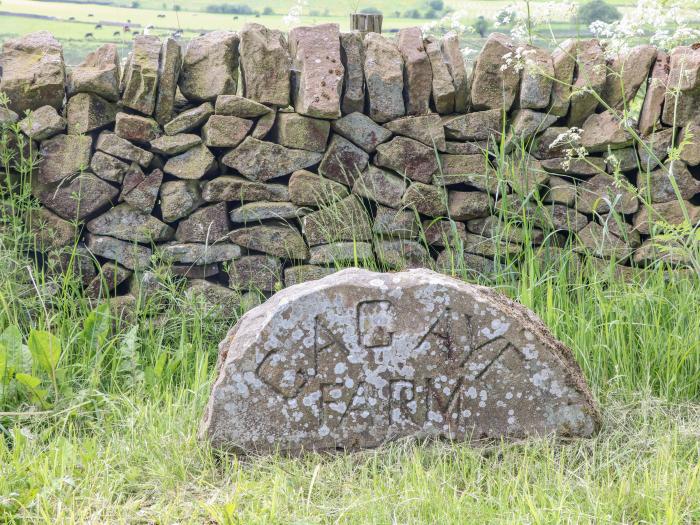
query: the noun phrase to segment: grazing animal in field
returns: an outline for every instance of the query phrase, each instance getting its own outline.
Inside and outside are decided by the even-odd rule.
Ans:
[[[158,14],[157,17],[160,18],[165,18],[165,15],[163,14]]]
[[[135,35],[139,35],[140,34],[139,31],[135,31],[131,34]]]
[[[102,24],[96,24],[95,27],[95,29],[101,29],[103,27]]]
[[[76,19],[74,18],[76,17],[72,16],[68,18],[69,21],[73,21]]]
[[[89,32],[90,33],[85,33],[84,37],[85,39],[89,39],[94,38],[94,37],[93,33]]]
[[[121,32],[119,31],[115,31],[113,34],[113,36],[120,36]]]
[[[92,13],[88,13],[87,17],[88,16],[89,17],[93,17],[94,15]]]
[[[123,32],[129,32],[131,31],[129,26],[124,26],[123,28]]]
[[[151,30],[152,30],[154,26],[151,23],[144,28],[143,33],[145,35],[149,35]]]
[[[234,20],[238,20],[239,17],[238,16],[234,16],[233,18]]]

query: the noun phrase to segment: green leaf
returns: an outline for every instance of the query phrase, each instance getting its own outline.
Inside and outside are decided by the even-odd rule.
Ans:
[[[46,372],[50,374],[54,374],[58,363],[61,351],[61,347],[60,340],[55,336],[49,332],[45,331],[32,330],[29,335],[28,344],[34,363]]]
[[[46,400],[48,394],[47,390],[38,388],[42,381],[38,378],[29,374],[21,373],[17,373],[15,376],[16,381],[28,390],[33,401],[36,401],[42,403]]]
[[[105,302],[101,304],[91,311],[83,323],[83,329],[80,335],[81,340],[89,346],[101,347],[108,335],[111,325],[111,318],[109,308],[109,304]]]
[[[15,372],[23,369],[22,342],[22,338],[20,330],[15,325],[9,325],[0,335],[0,381],[3,381],[4,377],[12,375]]]

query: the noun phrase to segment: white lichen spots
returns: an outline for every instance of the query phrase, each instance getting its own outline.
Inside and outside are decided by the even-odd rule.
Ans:
[[[350,377],[348,375],[345,379],[344,384],[346,388],[352,388],[354,385],[355,384],[353,379]]]
[[[545,382],[551,377],[551,373],[548,368],[544,368],[532,375],[531,379],[530,379],[533,384],[539,388],[545,388]]]
[[[307,394],[302,400],[302,404],[307,407],[317,407],[318,402],[321,396],[321,391],[315,391]]]
[[[512,417],[508,417],[507,420],[508,425],[512,425],[515,424],[516,420],[516,418],[511,416]]]
[[[342,397],[342,393],[341,389],[337,388],[335,388],[330,390],[329,394],[332,399],[339,399]]]
[[[462,411],[462,417],[467,418],[471,417],[471,411],[467,409],[466,409]]]
[[[506,333],[510,327],[510,323],[497,318],[492,319],[490,328],[488,327],[483,327],[479,333],[489,339],[494,339]]]
[[[521,351],[523,355],[526,360],[530,360],[537,359],[539,356],[538,352],[535,348],[535,344],[529,343],[523,346]]]
[[[476,388],[473,386],[472,386],[466,391],[465,395],[469,398],[472,399],[476,399],[478,394]]]
[[[346,372],[347,370],[347,365],[343,362],[337,362],[334,368],[334,371],[336,375],[340,375]]]
[[[416,414],[417,407],[417,403],[414,399],[406,404],[406,406],[411,414]]]
[[[449,396],[451,392],[450,388],[446,386],[447,387],[443,387],[443,392],[444,394]]]
[[[507,400],[511,400],[513,397],[513,393],[511,392],[507,392],[505,395],[505,399]]]
[[[324,424],[318,429],[318,433],[320,437],[324,437],[330,434],[330,430],[328,426]]]
[[[328,403],[328,407],[332,410],[342,415],[346,412],[347,408],[347,403],[341,401],[339,402],[334,402]]]
[[[549,392],[556,397],[559,398],[565,395],[566,393],[566,388],[561,385],[560,384],[557,380],[552,380],[550,386]]]
[[[429,411],[427,416],[428,420],[436,423],[440,423],[443,422],[443,416],[441,413],[433,411]]]

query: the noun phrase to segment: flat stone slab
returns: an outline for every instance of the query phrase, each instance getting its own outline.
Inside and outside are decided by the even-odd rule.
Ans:
[[[472,285],[425,269],[385,274],[350,268],[319,280],[287,288],[243,316],[220,345],[219,370],[200,431],[216,448],[238,452],[270,452],[297,453],[303,450],[351,450],[373,447],[405,437],[434,437],[462,441],[554,435],[562,437],[591,437],[600,428],[600,416],[582,374],[569,349],[555,339],[541,321],[528,310],[488,288]]]

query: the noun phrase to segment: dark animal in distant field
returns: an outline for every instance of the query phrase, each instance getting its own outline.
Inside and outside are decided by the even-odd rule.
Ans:
[[[89,32],[91,33],[85,33],[84,38],[87,39],[94,38],[94,37],[93,33]]]
[[[165,18],[165,15],[163,14],[158,14],[157,17],[160,18]]]
[[[87,17],[88,16],[89,17],[93,17],[94,15],[92,13],[88,13]]]
[[[102,24],[96,24],[95,27],[95,29],[100,29],[102,28]]]
[[[139,35],[140,33],[139,31],[135,31],[131,34],[135,35]]]
[[[130,26],[124,26],[123,29],[124,32],[129,32],[131,31],[129,27]]]
[[[121,32],[119,31],[115,31],[113,34],[113,36],[120,36]]]
[[[70,21],[72,21],[76,19],[74,18],[76,17],[72,16],[67,19]]]

